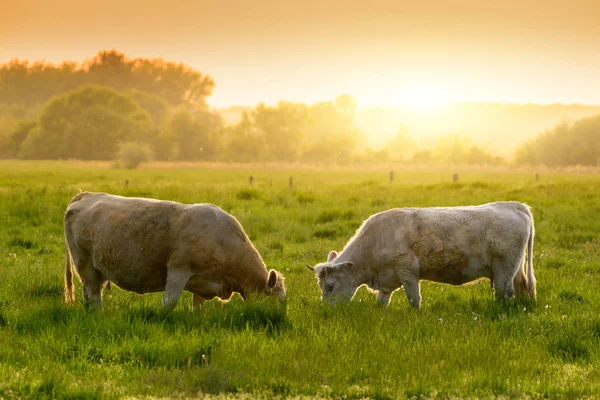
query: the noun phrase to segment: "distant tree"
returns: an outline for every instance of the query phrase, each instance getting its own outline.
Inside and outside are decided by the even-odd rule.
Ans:
[[[37,120],[21,120],[16,123],[14,129],[9,135],[5,137],[4,145],[0,145],[0,156],[7,158],[16,158],[22,143],[26,139],[30,132],[34,130],[37,126]]]
[[[143,141],[151,144],[156,141],[158,133],[153,124],[149,115],[132,99],[110,88],[95,86],[85,86],[76,90],[54,98],[45,105],[37,127],[32,129],[22,143],[19,156],[25,158],[71,158],[105,160],[114,158],[119,141]]]
[[[335,102],[323,102],[312,105],[309,109],[309,120],[307,126],[308,143],[304,157],[306,160],[329,163],[347,163],[353,160],[365,146],[364,134],[354,125],[354,115],[356,107],[356,103],[353,97],[349,95],[337,96]]]
[[[180,108],[172,115],[167,123],[168,136],[173,140],[175,147],[176,158],[182,160],[211,160],[215,158],[219,144],[218,134],[223,124],[221,117],[217,114],[202,109],[190,111],[184,108]]]
[[[271,161],[281,160],[292,161],[297,160],[305,143],[305,137],[304,133],[306,129],[308,112],[306,105],[300,103],[284,102],[279,102],[276,107],[268,106],[261,103],[251,112],[250,116],[259,135],[263,136],[265,149],[265,159]]]
[[[329,163],[335,162],[350,163],[364,147],[365,142],[363,133],[353,125],[353,121],[356,103],[350,95],[338,96],[334,102],[317,103],[309,107],[302,103],[280,102],[275,106],[269,106],[262,103],[248,112],[244,111],[240,123],[223,129],[224,143],[224,155],[228,160],[243,161],[291,161],[302,160]]]
[[[0,66],[0,103],[18,104],[27,107],[45,102],[53,96],[73,90],[82,85],[93,84],[111,87],[120,91],[135,89],[153,94],[162,98],[171,105],[188,104],[198,107],[206,107],[206,98],[211,94],[215,84],[213,79],[183,64],[165,61],[161,59],[130,58],[115,50],[101,51],[93,58],[82,63],[66,62],[58,65],[42,62],[31,63],[25,60],[13,60]]]
[[[594,116],[579,119],[572,124],[562,122],[552,129],[544,132],[529,140],[516,151],[515,161],[520,164],[542,164],[550,166],[589,165],[600,165],[600,114]]]
[[[125,93],[133,98],[144,110],[146,110],[154,122],[155,126],[160,127],[167,117],[170,107],[168,103],[160,96],[147,92],[136,89],[131,89]]]
[[[249,113],[244,111],[240,122],[235,125],[226,127],[224,130],[225,144],[224,155],[227,160],[241,162],[254,162],[264,160],[265,156],[265,139],[264,135],[260,134],[254,125],[250,117]]]
[[[426,149],[424,150],[420,150],[414,153],[409,161],[414,164],[434,164],[435,162],[433,155],[431,150]]]
[[[347,94],[342,94],[344,95],[337,96],[335,100],[335,104],[336,108],[342,115],[346,117],[347,121],[345,122],[353,123],[353,121],[357,106],[356,101],[351,95]]]
[[[492,155],[476,146],[471,138],[460,134],[451,134],[440,137],[437,142],[434,149],[433,156],[435,160],[442,163],[455,164],[497,164],[502,162],[501,158]]]
[[[414,153],[418,151],[418,145],[414,138],[411,137],[407,127],[403,123],[399,127],[398,132],[385,146],[386,149],[392,161],[407,161]]]
[[[13,119],[22,119],[27,117],[27,109],[23,106],[16,104],[4,103],[0,103],[0,117],[9,117]]]

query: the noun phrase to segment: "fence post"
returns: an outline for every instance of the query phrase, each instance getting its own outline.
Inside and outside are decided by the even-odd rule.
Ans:
[[[459,175],[456,173],[454,173],[453,176],[453,182],[457,182],[459,178]]]
[[[125,188],[128,188],[129,182],[129,181],[127,178],[125,181]]]
[[[540,174],[536,173],[536,181],[539,181],[539,175]]]
[[[253,182],[253,176],[250,176],[249,179],[249,185],[252,186]]]
[[[393,182],[394,178],[394,173],[395,172],[391,171],[389,173],[389,183],[391,184]]]
[[[289,190],[292,190],[293,186],[293,178],[291,175],[289,178]]]

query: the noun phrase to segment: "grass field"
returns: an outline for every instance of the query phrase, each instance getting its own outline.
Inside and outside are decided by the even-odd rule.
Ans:
[[[118,170],[91,163],[0,161],[0,398],[45,398],[192,397],[203,395],[254,397],[293,396],[363,398],[535,397],[554,398],[600,397],[600,175],[543,173],[536,182],[534,173],[461,172],[459,182],[451,182],[452,171],[426,172],[396,170],[393,184],[388,184],[388,170],[376,171],[277,168]],[[285,307],[266,301],[243,302],[238,295],[222,306],[217,300],[206,302],[201,312],[192,313],[190,293],[185,293],[174,313],[161,312],[161,294],[139,295],[116,288],[105,292],[103,312],[89,312],[84,309],[79,283],[76,279],[78,305],[66,306],[63,299],[64,243],[62,228],[63,211],[78,189],[189,202],[213,202],[237,217],[269,266],[285,274],[289,298]],[[362,287],[352,303],[331,308],[320,303],[317,281],[304,264],[324,261],[330,249],[340,250],[364,219],[375,212],[401,206],[444,206],[476,204],[498,200],[518,200],[532,205],[537,230],[533,259],[538,283],[538,301],[496,303],[488,280],[461,287],[422,282],[422,310],[411,309],[402,290],[396,292],[387,310],[377,306],[375,296]],[[293,190],[288,189],[288,177],[293,175]],[[255,177],[251,188],[248,183],[248,175]]]

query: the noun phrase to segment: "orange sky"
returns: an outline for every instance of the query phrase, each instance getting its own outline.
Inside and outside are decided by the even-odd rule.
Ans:
[[[116,48],[130,56],[157,57],[183,62],[214,77],[217,85],[210,102],[217,106],[236,104],[253,105],[261,101],[274,102],[280,99],[308,102],[331,99],[342,92],[356,96],[359,106],[386,105],[410,101],[422,93],[459,101],[481,101],[600,104],[600,0],[491,1],[481,0],[449,1],[277,1],[263,0],[241,1],[128,0],[93,2],[62,0],[1,0],[0,27],[0,63],[12,58],[41,59],[56,62],[66,59],[79,61],[94,56],[99,49]]]

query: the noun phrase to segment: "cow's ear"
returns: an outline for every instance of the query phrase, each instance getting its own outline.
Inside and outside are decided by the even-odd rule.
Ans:
[[[310,264],[306,264],[306,267],[312,271],[313,271],[314,273],[315,269],[314,267],[309,265]]]
[[[271,270],[269,273],[268,281],[268,285],[270,288],[274,288],[277,282],[278,278],[277,274],[275,270]]]
[[[338,257],[338,253],[335,251],[331,251],[328,256],[327,261],[328,262],[330,262],[334,260]]]
[[[336,267],[343,268],[350,268],[354,266],[354,263],[352,262],[342,262],[344,263],[335,264]]]

